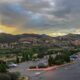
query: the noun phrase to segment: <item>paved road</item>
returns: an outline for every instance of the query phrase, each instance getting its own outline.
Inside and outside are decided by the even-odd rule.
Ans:
[[[80,80],[80,59],[79,58],[76,60],[75,61],[73,64],[66,65],[62,67],[55,69],[57,70],[45,71],[29,71],[26,69],[30,67],[29,66],[34,64],[38,64],[38,62],[32,63],[34,62],[26,62],[19,64],[19,66],[15,68],[9,69],[9,71],[14,72],[18,71],[19,73],[20,71],[21,75],[26,77],[27,76],[31,77],[30,78],[30,80]],[[41,62],[44,61],[45,62],[43,59]]]
[[[32,71],[26,70],[30,68],[28,67],[36,64],[37,65],[42,62],[43,62],[43,63],[47,61],[43,59],[44,60],[36,61],[32,61],[24,62],[19,64],[18,67],[12,68],[9,69],[9,72],[20,72],[21,75],[26,77],[27,76],[32,77],[38,74],[40,74],[44,72],[45,71]]]
[[[73,64],[67,65],[63,67],[58,68],[58,69],[45,72],[44,72],[41,74],[40,75],[31,77],[31,80],[80,80],[80,59],[77,59]]]

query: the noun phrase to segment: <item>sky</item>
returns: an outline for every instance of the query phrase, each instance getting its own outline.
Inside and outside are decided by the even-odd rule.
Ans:
[[[80,34],[80,0],[0,0],[0,33],[2,32],[14,34],[28,33],[45,34],[49,35],[54,36],[64,35],[69,33]]]

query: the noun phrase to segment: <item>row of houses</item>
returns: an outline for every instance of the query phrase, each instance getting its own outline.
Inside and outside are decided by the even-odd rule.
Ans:
[[[59,46],[59,47],[65,47],[66,48],[66,47],[73,47],[72,45],[76,45],[77,46],[80,45],[80,40],[74,40],[74,41],[58,41],[58,40],[54,40],[54,39],[43,39],[42,41],[41,39],[33,38],[31,36],[30,38],[22,38],[22,39],[19,39],[19,41],[16,42],[12,42],[12,43],[0,43],[0,48],[26,48],[31,46],[35,46],[40,44],[42,44],[42,45],[49,45],[49,46],[53,46],[53,45]],[[71,44],[73,44],[71,45]],[[71,45],[71,46],[70,46]]]

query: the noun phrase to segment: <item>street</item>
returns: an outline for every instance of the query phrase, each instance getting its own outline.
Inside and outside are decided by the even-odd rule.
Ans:
[[[32,77],[31,80],[80,80],[80,61],[78,58],[75,62],[69,65],[66,65],[62,67],[58,68],[55,70],[53,70],[45,72],[44,73],[37,76]]]
[[[44,63],[47,61],[43,59],[39,61],[31,61],[20,63],[17,67],[11,68],[10,67],[9,72],[20,72],[21,75],[26,77],[27,76],[31,78],[31,77],[35,76],[44,72],[45,71],[29,71],[28,68],[29,70],[29,66],[35,65],[39,65],[38,64],[43,62]]]
[[[58,67],[57,69],[48,71],[30,71],[26,69],[28,69],[30,65],[37,64],[40,62],[31,62],[33,61],[28,62],[20,63],[18,67],[12,68],[8,70],[11,72],[20,72],[22,76],[28,77],[26,76],[28,76],[30,80],[80,80],[80,55],[74,62],[70,64],[66,64],[65,66]],[[43,59],[41,62],[44,61],[45,62]]]

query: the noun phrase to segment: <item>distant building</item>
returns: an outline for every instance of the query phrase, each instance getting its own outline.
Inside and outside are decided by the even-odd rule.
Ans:
[[[76,41],[72,41],[72,44],[77,46],[80,45],[80,40],[74,40]]]

